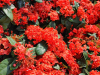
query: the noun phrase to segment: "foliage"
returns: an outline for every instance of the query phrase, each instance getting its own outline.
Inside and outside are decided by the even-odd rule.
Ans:
[[[86,75],[100,75],[100,26],[99,22],[100,18],[100,1],[88,0],[1,0],[0,3],[0,75],[35,75]]]

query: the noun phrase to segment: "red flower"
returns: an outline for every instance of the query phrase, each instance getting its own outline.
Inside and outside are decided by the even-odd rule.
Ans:
[[[7,38],[1,38],[0,41],[0,55],[9,55],[11,51],[12,47]]]
[[[100,71],[99,73],[97,70],[93,70],[89,72],[90,74],[88,75],[100,75]]]
[[[49,11],[51,12],[47,15],[50,16],[50,20],[55,21],[55,20],[59,20],[59,16],[57,12],[52,10],[53,11]]]
[[[73,13],[74,15],[74,12],[71,5],[70,4],[69,0],[58,0],[56,3],[56,5],[60,7],[60,11],[62,14],[62,15],[66,16],[64,17],[71,16]]]
[[[32,25],[28,26],[26,31],[25,32],[25,36],[26,34],[29,40],[30,40],[34,39],[33,43],[36,44],[41,41],[42,41],[42,33],[43,29],[38,26],[37,26]]]

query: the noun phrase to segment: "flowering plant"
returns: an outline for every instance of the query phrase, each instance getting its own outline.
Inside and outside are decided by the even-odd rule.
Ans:
[[[100,26],[99,22],[100,18],[100,1],[84,0],[1,0],[0,3],[0,75],[99,75],[100,73]]]

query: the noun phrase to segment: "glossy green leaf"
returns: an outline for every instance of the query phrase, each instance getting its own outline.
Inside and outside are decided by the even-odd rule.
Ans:
[[[37,19],[36,24],[37,25],[39,25],[39,21]]]
[[[89,75],[89,71],[86,69],[84,69],[85,73],[88,75]]]
[[[74,19],[70,17],[70,18],[67,19],[71,22],[73,22],[79,24],[80,22],[78,17],[74,18]]]
[[[4,30],[7,29],[11,20],[5,15],[6,16],[3,16],[0,20],[0,25],[2,25]]]
[[[19,9],[25,6],[25,1],[21,0],[17,0],[17,4],[18,8]]]
[[[49,24],[49,26],[55,28],[56,27],[56,23],[53,21],[52,20]]]
[[[58,33],[58,38],[59,40],[60,36]]]
[[[9,69],[11,68],[10,67],[12,63],[13,59],[11,58],[6,58],[8,59],[4,59],[4,60],[0,62],[0,75],[7,75],[11,73],[13,71]]]
[[[79,3],[75,1],[74,0],[74,4],[73,8],[75,8],[77,10],[79,6]]]
[[[90,34],[92,33],[88,33],[88,35],[93,36],[96,38],[97,38],[96,33]]]
[[[34,0],[37,2],[42,3],[42,0]]]
[[[65,21],[65,25],[67,30],[70,31],[70,29],[72,24],[67,18]]]
[[[12,9],[14,9],[15,7],[12,3],[10,7]]]
[[[15,43],[17,43],[14,39],[9,36],[6,36],[9,41],[11,44],[11,45],[15,45]]]
[[[65,19],[63,15],[61,18],[61,22],[64,26],[65,24]]]
[[[57,13],[61,13],[58,11],[60,11],[60,7],[56,7],[56,8]]]
[[[85,75],[85,73],[81,73],[78,75]]]
[[[46,42],[44,41],[41,42],[37,45],[35,50],[37,55],[41,55],[45,53],[48,47]]]
[[[61,26],[58,26],[57,30],[58,32],[58,34],[60,34],[61,28]]]
[[[57,64],[52,67],[55,69],[60,70],[60,66]]]
[[[5,17],[5,14],[3,10],[1,8],[0,11],[0,20],[4,15]]]
[[[7,5],[2,8],[5,13],[10,19],[12,21],[13,21],[13,17],[12,8],[11,10],[10,6]]]
[[[86,61],[88,58],[88,54],[85,50],[83,53],[83,55]]]

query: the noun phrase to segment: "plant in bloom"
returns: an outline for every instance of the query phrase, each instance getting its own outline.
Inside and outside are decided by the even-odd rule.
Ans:
[[[99,75],[100,73],[100,22],[99,24],[100,16],[100,0],[96,1],[90,0],[42,0],[1,0],[0,3],[0,75]]]

